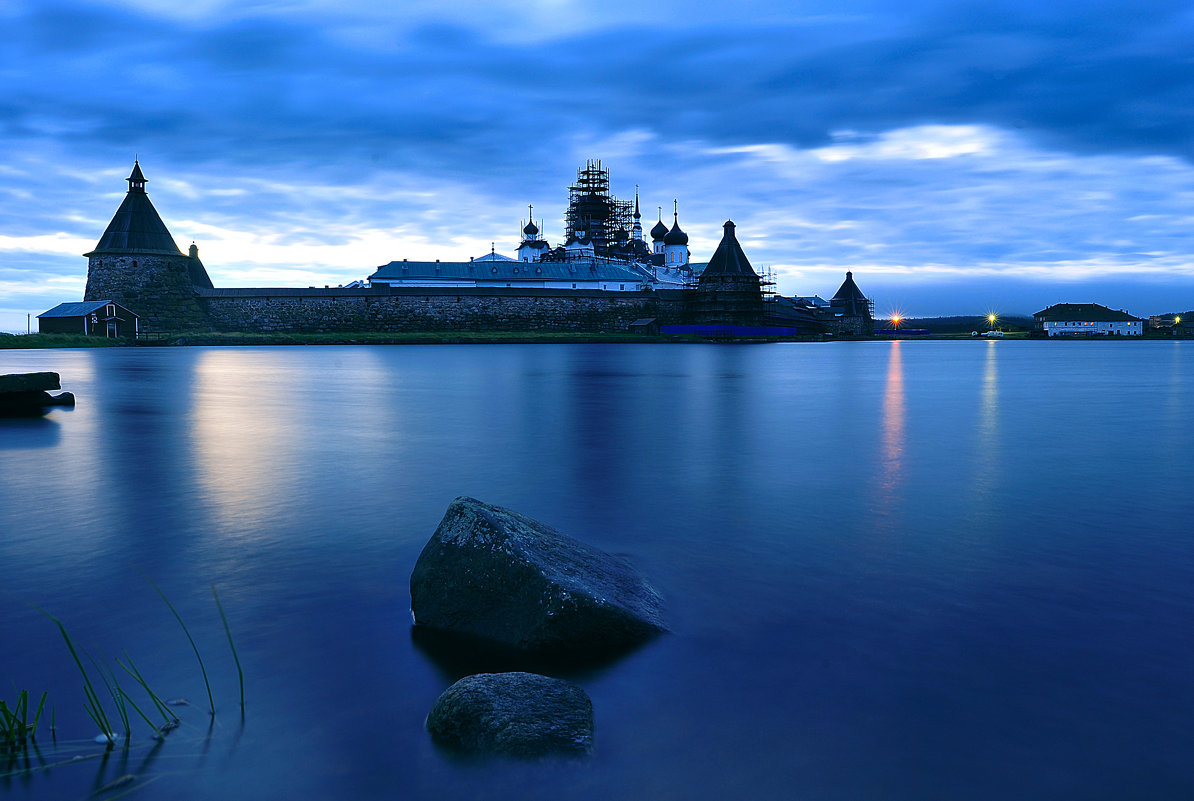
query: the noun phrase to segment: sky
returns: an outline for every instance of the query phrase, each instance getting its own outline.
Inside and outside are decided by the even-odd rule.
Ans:
[[[780,0],[736,3],[537,0],[360,0],[4,0],[0,13],[0,331],[25,332],[29,316],[83,296],[89,252],[120,204],[134,159],[140,160],[153,202],[183,251],[194,241],[216,286],[333,286],[364,277],[395,258],[465,260],[495,250],[513,256],[529,203],[552,244],[561,242],[568,186],[587,159],[602,159],[616,196],[628,200],[639,187],[646,229],[677,206],[694,261],[708,260],[730,218],[753,265],[772,270],[780,294],[833,296],[848,269],[881,315],[1030,314],[1056,302],[1096,302],[1141,316],[1194,309],[1194,2]]]

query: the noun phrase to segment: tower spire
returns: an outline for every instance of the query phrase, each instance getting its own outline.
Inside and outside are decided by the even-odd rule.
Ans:
[[[145,193],[145,185],[147,181],[143,174],[139,165],[139,160],[135,160],[134,166],[130,175],[126,180],[129,184],[129,193]]]

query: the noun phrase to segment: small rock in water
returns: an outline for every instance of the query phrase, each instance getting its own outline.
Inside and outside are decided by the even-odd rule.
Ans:
[[[108,734],[102,734],[98,735],[94,738],[94,742],[102,744],[114,743],[123,739],[123,736],[117,734],[112,733]]]
[[[593,710],[591,700],[581,688],[569,682],[532,673],[513,672],[467,676],[449,687],[436,701],[426,720],[426,727],[436,741],[445,746],[466,752],[499,754],[521,757],[534,757],[554,753],[585,753],[591,750],[593,738]]]

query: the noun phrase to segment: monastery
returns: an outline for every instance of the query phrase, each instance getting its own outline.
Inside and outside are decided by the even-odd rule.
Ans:
[[[39,316],[40,329],[122,336],[200,331],[263,332],[551,331],[618,332],[637,330],[708,334],[716,327],[732,335],[790,336],[829,333],[872,334],[873,308],[850,276],[828,304],[819,298],[782,298],[769,293],[769,281],[754,270],[737,240],[734,222],[726,221],[721,242],[708,262],[692,262],[688,236],[680,227],[676,207],[670,228],[660,218],[644,239],[637,189],[634,202],[618,200],[609,193],[609,175],[599,161],[588,161],[570,190],[565,241],[553,247],[529,213],[514,259],[492,252],[466,262],[389,262],[363,281],[340,287],[310,288],[267,287],[220,288],[213,285],[194,242],[184,255],[148,197],[144,172],[136,161],[128,179],[128,192],[89,258],[84,302],[65,303]]]

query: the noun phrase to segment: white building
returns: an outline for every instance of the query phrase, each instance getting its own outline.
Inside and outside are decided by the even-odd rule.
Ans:
[[[1115,310],[1096,304],[1072,304],[1065,303],[1054,305],[1034,314],[1035,328],[1045,332],[1047,336],[1139,336],[1143,335],[1144,321],[1121,310]]]

